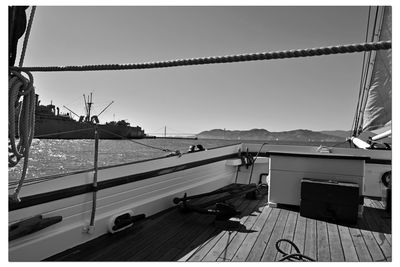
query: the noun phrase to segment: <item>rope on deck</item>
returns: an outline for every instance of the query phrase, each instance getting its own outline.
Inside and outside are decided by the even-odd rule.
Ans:
[[[259,53],[244,54],[228,56],[221,56],[200,58],[165,61],[145,63],[123,64],[86,65],[78,66],[59,66],[37,67],[10,67],[11,70],[38,72],[50,72],[73,71],[94,71],[117,70],[148,69],[162,68],[184,66],[227,63],[242,62],[262,60],[283,59],[290,58],[307,57],[327,55],[338,54],[353,53],[376,50],[391,49],[392,45],[391,41],[382,41],[380,42],[373,42],[357,44],[342,45],[326,47],[302,49]]]
[[[283,256],[279,261],[314,261],[316,260],[312,258],[301,253],[299,249],[295,244],[295,243],[290,240],[286,239],[279,239],[275,244],[275,246],[278,252],[282,254]],[[295,253],[289,254],[285,252],[280,249],[280,243],[281,243],[284,242],[289,243],[290,246],[297,252]]]

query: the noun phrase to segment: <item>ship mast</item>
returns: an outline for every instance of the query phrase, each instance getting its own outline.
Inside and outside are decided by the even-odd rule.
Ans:
[[[84,101],[86,112],[86,119],[84,120],[89,121],[90,121],[91,117],[90,118],[91,109],[92,103],[93,105],[92,98],[92,93],[90,93],[90,97],[88,94],[87,101],[84,93],[83,95]]]
[[[90,98],[88,95],[88,103],[87,101],[88,109],[88,115],[87,115],[89,119],[91,118],[90,114],[91,110],[91,107],[93,103],[92,100],[92,93],[90,93]]]

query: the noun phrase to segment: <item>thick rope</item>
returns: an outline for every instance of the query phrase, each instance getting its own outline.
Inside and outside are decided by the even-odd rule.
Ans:
[[[328,47],[281,51],[261,53],[246,54],[229,56],[222,56],[202,58],[185,59],[147,63],[123,64],[88,65],[78,66],[60,66],[38,67],[11,67],[11,70],[15,70],[37,72],[50,72],[73,71],[93,71],[116,70],[148,69],[172,67],[209,64],[231,63],[238,62],[279,59],[305,57],[338,54],[352,53],[376,50],[391,49],[392,46],[391,41],[384,41],[382,42],[376,42],[357,44],[343,45]]]
[[[9,167],[13,167],[19,162],[21,158],[24,158],[23,167],[21,178],[16,188],[14,193],[11,197],[11,200],[18,201],[18,195],[26,176],[28,166],[29,150],[34,135],[35,111],[36,99],[33,84],[33,77],[31,73],[27,72],[29,79],[25,78],[21,73],[13,71],[9,79],[9,124],[8,122],[9,130]],[[19,139],[18,144],[16,138],[16,129],[18,127],[18,133]],[[19,108],[18,121],[18,125],[16,123],[16,113]]]
[[[35,14],[36,6],[33,6],[31,10],[30,17],[25,35],[24,40],[23,46],[22,48],[21,55],[19,63],[19,67],[22,67],[23,65],[24,57],[25,59],[26,50],[29,38],[31,29],[33,23],[33,19]]]

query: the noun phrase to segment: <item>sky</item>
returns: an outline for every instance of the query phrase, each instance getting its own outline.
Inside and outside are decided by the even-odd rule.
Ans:
[[[344,55],[226,64],[181,67],[161,69],[89,72],[34,73],[34,84],[42,104],[55,104],[64,112],[63,104],[78,114],[84,114],[83,94],[93,93],[94,114],[98,113],[112,101],[115,101],[100,117],[100,122],[125,119],[134,126],[139,125],[148,133],[162,132],[165,125],[168,133],[196,133],[217,128],[225,128],[229,130],[247,130],[255,128],[262,128],[272,131],[284,131],[297,129],[324,130],[350,130],[356,107],[361,74],[362,53]],[[191,6],[187,7],[171,6],[88,6],[38,6],[36,12],[23,66],[55,66],[150,62],[167,60],[308,48],[357,43],[364,43],[368,11],[368,6],[327,6],[323,7],[307,6]]]

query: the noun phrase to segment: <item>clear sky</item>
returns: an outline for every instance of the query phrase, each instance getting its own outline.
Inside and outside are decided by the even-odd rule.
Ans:
[[[34,73],[36,90],[43,104],[53,103],[61,108],[65,105],[80,115],[84,113],[83,95],[93,92],[94,112],[99,112],[113,100],[113,105],[99,117],[101,121],[125,119],[133,125],[140,125],[147,132],[161,131],[162,126],[183,133],[195,133],[216,128],[239,130],[262,128],[272,131],[279,131],[299,129],[322,130],[349,130],[353,121],[361,75],[362,53],[295,59],[143,70],[88,72]],[[246,6],[178,7],[174,6],[158,7],[121,6],[117,7],[38,6],[32,28],[24,66],[51,66],[147,62],[188,58],[307,48],[364,42],[367,22],[368,6],[298,7]]]

